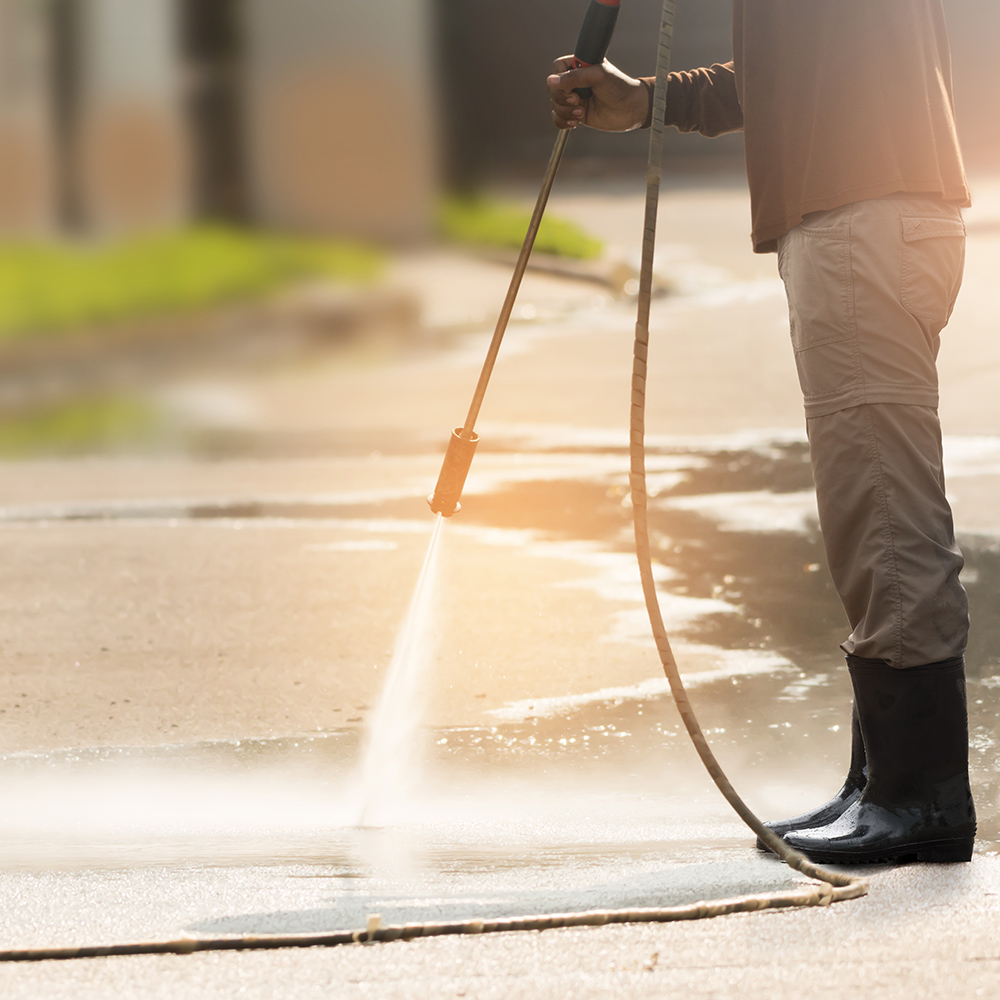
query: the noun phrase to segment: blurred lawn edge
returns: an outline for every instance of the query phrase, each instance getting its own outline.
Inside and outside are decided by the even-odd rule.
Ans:
[[[220,225],[207,225],[92,247],[60,244],[0,244],[0,342],[70,334],[81,329],[149,317],[159,317],[203,309],[227,302],[260,298],[295,280],[314,278],[350,286],[370,284],[382,273],[383,255],[372,248],[340,241],[279,235]]]
[[[479,248],[516,249],[522,245],[532,214],[520,208],[479,196],[451,196],[442,200],[438,209],[437,224],[440,235],[450,242]],[[579,260],[593,260],[600,256],[604,248],[602,241],[590,235],[574,222],[555,216],[545,215],[540,224],[534,247],[539,253]]]
[[[202,226],[103,245],[55,244],[0,244],[0,455],[29,454],[45,441],[62,440],[72,449],[94,439],[117,440],[124,426],[149,427],[141,396],[146,388],[174,377],[249,370],[303,360],[347,345],[369,357],[389,356],[402,348],[437,346],[456,331],[426,325],[422,292],[392,279],[390,255],[372,247],[327,239],[277,234],[221,225]],[[522,240],[529,218],[523,211],[487,202],[451,201],[447,213],[449,242],[507,268]],[[603,246],[570,222],[551,218],[540,234],[532,267],[576,280],[595,281],[619,294],[632,273],[598,256]]]
[[[160,429],[162,416],[156,406],[148,400],[124,393],[68,400],[44,407],[35,407],[21,413],[3,414],[0,420],[0,460],[15,460],[45,456],[68,456],[112,451],[121,446],[134,449],[136,445],[152,438]]]

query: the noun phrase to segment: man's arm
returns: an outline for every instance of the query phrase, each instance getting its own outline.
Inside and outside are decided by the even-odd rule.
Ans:
[[[574,128],[582,124],[603,131],[625,131],[648,126],[651,118],[653,78],[631,78],[606,61],[602,65],[572,69],[572,57],[564,57],[553,63],[553,71],[547,80],[554,123],[560,128]],[[732,62],[686,72],[671,73],[667,81],[666,122],[684,132],[698,131],[707,136],[716,136],[743,128],[743,116],[737,93],[733,66]],[[585,103],[573,90],[582,87],[591,87],[593,96]]]
[[[734,65],[732,61],[690,71],[671,73],[668,78],[665,121],[682,132],[697,132],[712,137],[741,130],[743,126],[743,114],[737,91]],[[653,77],[643,80],[653,85]]]

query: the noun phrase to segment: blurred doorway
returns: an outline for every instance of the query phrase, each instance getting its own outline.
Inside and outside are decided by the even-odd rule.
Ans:
[[[81,29],[78,0],[53,0],[49,7],[50,21],[49,25],[51,80],[51,95],[56,164],[56,216],[60,230],[72,233],[83,228],[82,198],[76,164],[76,144],[82,82],[82,52],[79,42]]]
[[[179,0],[180,45],[186,83],[185,106],[191,130],[194,164],[194,209],[197,216],[234,221],[245,221],[250,215],[247,177],[242,95],[244,42],[243,0]]]

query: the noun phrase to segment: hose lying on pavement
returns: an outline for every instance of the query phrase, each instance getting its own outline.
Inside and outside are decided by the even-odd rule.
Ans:
[[[619,909],[453,922],[432,922],[383,925],[379,915],[369,916],[366,930],[316,933],[198,937],[97,946],[0,950],[0,962],[31,961],[156,954],[187,954],[210,951],[321,947],[415,939],[436,936],[536,930],[644,922],[653,923],[700,919],[729,914],[779,908],[821,906],[866,895],[868,887],[866,880],[825,870],[789,847],[761,822],[737,794],[708,745],[681,680],[664,625],[655,586],[648,530],[644,440],[645,400],[653,258],[659,188],[661,179],[666,87],[672,43],[675,0],[664,0],[660,31],[649,155],[638,312],[634,349],[630,430],[630,478],[636,548],[646,605],[660,658],[681,717],[702,761],[721,793],[753,832],[791,868],[820,883],[786,891],[737,897],[664,908]]]
[[[206,938],[188,937],[172,940],[126,943],[116,945],[12,950],[0,951],[0,961],[31,961],[157,954],[186,954],[205,951],[324,947],[415,939],[425,937],[517,931],[538,931],[547,929],[629,923],[655,923],[708,918],[732,913],[779,908],[826,905],[835,900],[836,891],[829,885],[763,895],[738,897],[666,908],[621,909],[505,918],[490,920],[476,919],[451,923],[435,922],[382,925],[380,915],[369,916],[366,930],[280,935],[252,935]]]

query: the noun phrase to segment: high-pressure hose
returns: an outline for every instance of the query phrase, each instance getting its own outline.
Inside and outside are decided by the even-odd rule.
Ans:
[[[665,100],[676,0],[664,0],[660,27],[647,179],[638,311],[633,362],[630,432],[630,476],[636,550],[645,600],[658,652],[680,715],[704,765],[724,797],[755,834],[791,868],[821,883],[786,891],[707,901],[677,907],[606,910],[444,923],[438,921],[384,926],[379,915],[370,915],[366,929],[325,933],[194,937],[99,946],[0,950],[0,961],[33,961],[108,956],[309,947],[415,939],[423,937],[641,922],[670,922],[776,908],[821,906],[867,894],[867,881],[823,869],[790,848],[761,822],[737,794],[708,745],[683,685],[663,622],[655,587],[648,531],[644,436],[644,418],[653,258],[665,118]],[[478,439],[473,428],[569,131],[560,131],[465,426],[454,431],[435,491],[428,500],[435,513],[450,516],[459,510],[459,500]],[[577,62],[599,63],[605,54],[620,0],[591,0],[581,39],[589,32],[589,50],[577,44]],[[580,58],[588,50],[592,58]]]
[[[766,846],[792,868],[833,887],[827,902],[866,895],[868,886],[866,881],[822,869],[791,848],[768,828],[748,807],[732,786],[705,739],[681,679],[664,624],[655,585],[648,527],[644,435],[650,309],[658,202],[662,171],[663,139],[666,127],[666,97],[676,5],[675,0],[664,0],[659,39],[647,174],[644,225],[636,327],[634,344],[630,430],[630,481],[635,543],[646,606],[658,652],[676,704],[686,728],[704,765],[722,794],[737,813]]]

